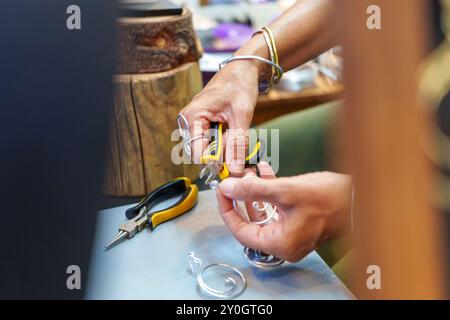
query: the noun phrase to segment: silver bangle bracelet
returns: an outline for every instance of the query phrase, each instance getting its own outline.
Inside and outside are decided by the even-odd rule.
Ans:
[[[266,63],[277,69],[279,73],[279,77],[277,78],[281,78],[283,74],[283,70],[280,66],[269,60],[255,55],[244,55],[242,56],[233,56],[223,61],[219,64],[219,69],[222,69],[227,63],[238,60],[258,60],[262,62]]]

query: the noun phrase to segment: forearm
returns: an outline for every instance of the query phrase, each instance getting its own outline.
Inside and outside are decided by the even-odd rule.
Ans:
[[[300,0],[281,16],[269,25],[274,35],[277,49],[281,66],[286,71],[304,63],[330,48],[336,44],[336,29],[333,25],[332,18],[336,1],[334,0]],[[257,55],[270,59],[269,51],[262,34],[258,34],[237,51],[235,55],[246,55],[250,54]],[[267,74],[267,66],[262,63],[257,63],[260,72]]]
[[[226,64],[208,83],[205,87],[181,112],[188,120],[191,125],[190,133],[193,138],[201,131],[204,135],[209,127],[209,122],[219,122],[226,123],[229,129],[240,129],[228,131],[226,147],[226,162],[231,174],[237,176],[241,175],[244,170],[244,160],[241,156],[246,152],[236,152],[236,150],[245,150],[245,140],[239,132],[248,129],[251,123],[258,96],[258,84],[272,78],[272,69],[270,65],[254,59],[248,60],[236,60]],[[269,26],[273,32],[281,66],[286,71],[299,65],[316,56],[334,45],[335,33],[336,28],[330,22],[334,9],[335,0],[299,0],[297,3]],[[269,50],[263,35],[258,34],[237,51],[235,55],[257,55],[270,60]],[[200,151],[193,154],[201,155],[206,146],[204,140],[198,139],[193,144],[193,149]],[[199,161],[199,157],[195,157],[195,161]]]

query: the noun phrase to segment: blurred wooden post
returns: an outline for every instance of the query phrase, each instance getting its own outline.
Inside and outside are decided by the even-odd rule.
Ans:
[[[202,89],[202,80],[198,60],[201,56],[202,50],[193,28],[191,12],[185,8],[180,16],[146,17],[123,17],[118,19],[118,54],[117,73],[113,80],[114,88],[114,105],[107,152],[107,162],[103,193],[116,196],[142,196],[171,179],[181,176],[186,176],[194,180],[198,175],[198,165],[176,165],[171,158],[171,152],[176,143],[171,140],[171,134],[177,127],[176,121],[178,112]]]
[[[355,208],[358,243],[356,264],[352,274],[357,298],[378,299],[428,299],[444,297],[444,280],[441,255],[442,235],[439,224],[439,216],[430,209],[434,174],[424,153],[425,147],[429,147],[429,135],[427,118],[417,98],[418,67],[424,55],[427,35],[427,0],[344,0],[339,2],[345,58],[346,102],[344,120],[346,134],[352,145],[348,163],[355,176],[356,204]],[[369,30],[365,22],[370,15],[365,12],[370,5],[378,5],[381,9],[381,30]],[[381,267],[381,290],[369,290],[366,283],[369,276],[367,269],[371,264]]]
[[[178,165],[173,163],[171,157],[172,149],[178,142],[171,141],[171,133],[177,129],[176,119],[179,111],[190,102],[193,96],[201,90],[202,86],[201,73],[197,62],[190,62],[168,71],[153,73],[117,75],[113,78],[114,90],[114,101],[113,118],[111,122],[109,139],[107,168],[104,182],[103,193],[116,196],[141,196],[151,191],[171,179],[181,176],[186,176],[194,180],[198,175],[198,165]]]

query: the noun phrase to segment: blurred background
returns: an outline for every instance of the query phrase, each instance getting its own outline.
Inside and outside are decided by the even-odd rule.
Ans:
[[[0,28],[0,72],[0,120],[0,196],[3,237],[0,246],[0,298],[53,298],[78,299],[83,297],[83,290],[66,290],[67,266],[75,264],[83,269],[83,284],[87,276],[97,210],[135,202],[168,179],[183,175],[197,179],[198,167],[174,165],[170,160],[172,144],[167,141],[176,127],[176,115],[218,70],[218,63],[231,55],[262,26],[267,25],[295,1],[190,0],[172,3],[144,12],[123,5],[141,3],[159,5],[159,1],[141,1],[77,0],[83,15],[82,31],[69,31],[66,27],[66,8],[73,2],[62,0],[20,0],[4,5]],[[286,74],[281,82],[267,95],[258,97],[253,125],[258,128],[278,128],[287,122],[281,174],[289,175],[320,170],[332,170],[351,173],[355,179],[358,232],[336,251],[333,244],[319,251],[328,264],[358,297],[371,299],[448,298],[449,289],[450,171],[450,79],[450,4],[448,0],[341,0],[335,23],[340,30],[342,47],[334,48]],[[375,2],[383,9],[383,31],[372,33],[366,28],[366,7]],[[383,291],[369,291],[366,286],[366,266],[376,263],[383,269]],[[292,162],[289,154],[301,146],[299,161]],[[329,109],[336,110],[335,117],[329,117]]]

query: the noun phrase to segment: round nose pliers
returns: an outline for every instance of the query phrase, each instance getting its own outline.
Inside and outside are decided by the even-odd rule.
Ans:
[[[186,177],[181,177],[170,181],[154,190],[145,197],[135,206],[126,210],[125,214],[128,221],[119,226],[119,231],[116,235],[105,247],[107,249],[113,247],[126,238],[132,238],[146,227],[152,230],[162,223],[177,217],[187,212],[194,207],[197,202],[198,196],[198,187],[192,183],[190,179]],[[180,198],[176,203],[161,210],[153,211],[151,209],[162,202],[178,196]]]

